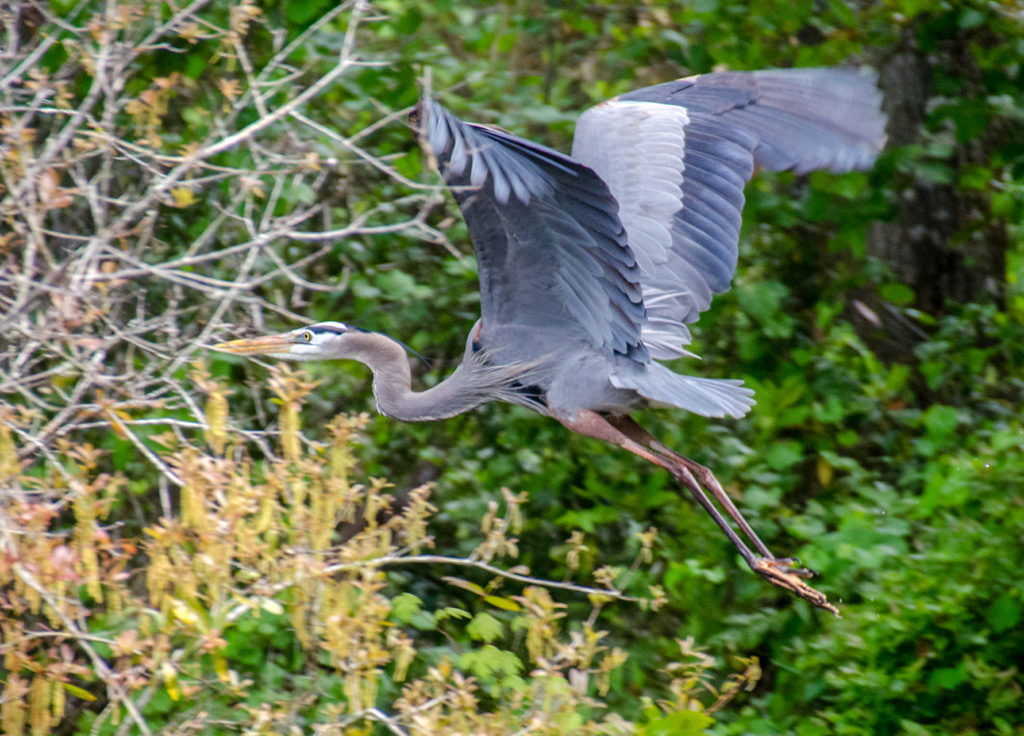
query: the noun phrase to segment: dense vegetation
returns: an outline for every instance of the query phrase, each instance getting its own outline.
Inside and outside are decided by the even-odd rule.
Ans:
[[[1024,244],[1024,26],[1018,8],[987,2],[692,2],[318,2],[54,3],[0,7],[0,642],[3,733],[426,733],[1013,734],[1023,729],[1020,663],[1024,657]],[[367,370],[352,363],[315,366],[305,374],[211,354],[206,346],[224,337],[332,318],[391,333],[431,360],[416,378],[429,386],[451,371],[478,311],[475,266],[465,227],[405,122],[424,86],[464,119],[493,123],[567,151],[576,112],[608,96],[692,72],[865,62],[881,71],[893,142],[871,173],[759,176],[749,185],[737,279],[694,330],[702,375],[740,377],[757,390],[758,405],[744,421],[711,421],[661,409],[638,417],[660,439],[713,468],[774,552],[800,557],[843,613],[838,620],[760,581],[665,473],[517,408],[493,405],[437,425],[400,425],[372,414]]]

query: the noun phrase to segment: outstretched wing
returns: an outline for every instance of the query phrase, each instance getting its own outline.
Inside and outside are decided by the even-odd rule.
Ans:
[[[582,341],[644,361],[650,359],[639,337],[645,314],[637,265],[617,213],[618,208],[606,185],[590,169],[553,150],[495,129],[467,124],[433,100],[423,98],[418,109],[422,133],[465,218],[477,256],[484,329],[515,325],[545,334],[547,340]]]
[[[695,321],[714,295],[728,290],[736,265],[744,185],[757,165],[766,169],[805,172],[821,168],[839,172],[870,167],[884,142],[885,116],[880,112],[881,97],[873,74],[849,69],[800,69],[718,73],[691,77],[630,92],[586,111],[577,124],[572,157],[589,166],[606,182],[620,205],[619,214],[628,234],[628,242],[638,260],[647,319],[641,335],[653,358],[664,359],[682,356],[691,338],[685,324]]]

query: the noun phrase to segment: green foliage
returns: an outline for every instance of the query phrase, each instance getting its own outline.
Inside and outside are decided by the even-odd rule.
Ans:
[[[703,733],[713,723],[712,719],[701,713],[688,711],[671,714],[663,717],[657,718],[645,726],[639,733],[643,736],[690,736]]]
[[[226,444],[221,433],[230,417],[218,411],[227,389],[201,369],[193,374],[211,419],[204,446],[166,434],[160,454],[180,485],[180,517],[146,525],[140,537],[111,540],[104,527],[125,479],[96,472],[102,453],[87,445],[66,448],[66,470],[75,480],[73,491],[33,493],[38,479],[18,473],[7,424],[3,428],[5,548],[13,562],[0,572],[5,692],[2,723],[5,734],[47,733],[61,723],[73,733],[117,734],[124,718],[137,731],[217,734],[312,730],[328,733],[374,732],[375,727],[401,733],[552,733],[565,728],[579,734],[605,734],[668,723],[683,703],[700,711],[713,659],[676,666],[695,675],[662,690],[672,698],[645,710],[641,724],[631,724],[608,709],[609,678],[626,662],[627,654],[604,644],[609,632],[595,630],[607,602],[654,606],[658,601],[632,599],[599,574],[600,588],[531,577],[521,565],[509,571],[491,563],[516,555],[515,539],[506,534],[522,525],[521,499],[506,493],[506,508],[490,505],[476,549],[466,558],[422,554],[435,544],[427,529],[433,512],[429,485],[411,489],[399,505],[383,480],[355,475],[355,441],[369,417],[338,417],[326,428],[331,441],[303,453],[299,425],[292,423],[313,386],[301,374],[276,370],[270,382],[280,406],[281,435],[275,456],[257,462],[236,437]],[[429,604],[406,588],[420,586],[416,567],[456,565],[491,577],[486,586],[453,577],[448,582],[480,596],[474,611],[444,603],[452,591],[433,590]],[[590,596],[587,619],[571,619],[546,587]],[[66,530],[49,505],[51,499],[73,505],[72,528]],[[684,715],[695,734],[713,721],[692,709]],[[506,598],[488,593],[512,581],[519,587]],[[757,676],[748,669],[732,677],[738,684]],[[95,707],[68,711],[68,699]]]
[[[3,96],[0,256],[4,258],[0,450],[6,556],[13,546],[49,594],[86,618],[75,635],[25,578],[4,578],[4,728],[12,734],[49,718],[69,732],[113,732],[131,700],[153,727],[220,729],[388,728],[344,710],[363,695],[385,712],[410,691],[429,719],[502,713],[513,732],[529,702],[551,706],[545,732],[634,725],[637,733],[822,734],[1016,733],[1020,731],[1021,596],[1024,367],[1024,154],[1020,19],[1005,3],[965,2],[520,2],[382,0],[356,24],[352,4],[212,2],[197,16],[163,28],[174,8],[143,4],[111,19],[105,3],[51,3],[62,19],[5,23],[6,75],[25,59]],[[758,405],[744,421],[708,421],[679,412],[649,411],[640,420],[665,442],[713,468],[774,552],[801,557],[844,613],[836,622],[770,588],[739,565],[733,550],[665,474],[517,408],[491,407],[432,426],[400,425],[376,416],[366,427],[358,472],[343,455],[324,455],[330,417],[373,408],[365,369],[347,364],[315,367],[316,391],[302,399],[303,435],[295,396],[278,396],[263,366],[220,359],[194,384],[185,366],[232,325],[290,326],[302,319],[339,319],[393,334],[433,361],[416,379],[432,386],[451,370],[480,307],[466,228],[402,121],[428,74],[432,91],[457,113],[567,150],[576,111],[609,96],[695,71],[868,62],[880,67],[903,52],[933,59],[934,94],[920,138],[886,153],[870,173],[759,176],[749,185],[738,277],[693,330],[703,362],[680,361],[680,371],[742,378],[757,390]],[[280,487],[258,547],[231,549],[220,586],[193,570],[217,545],[218,493],[190,503],[170,482],[165,433],[215,459],[247,442],[228,474],[244,487],[264,487],[284,457],[331,463],[362,483],[362,505],[434,481],[428,555],[510,561],[546,582],[608,580],[666,603],[656,611],[554,589],[548,598],[490,573],[422,564],[374,567],[404,540],[319,526],[320,555],[296,548],[318,516]],[[896,218],[901,198],[920,182],[947,184],[982,196],[974,227],[1003,220],[1009,235],[1003,303],[950,305],[942,315],[917,312],[915,291],[865,255],[870,222]],[[302,600],[281,566],[302,558],[317,591],[336,590],[320,563],[358,549],[351,563],[379,571],[332,603],[341,618],[329,621],[323,598]],[[166,179],[184,157],[279,111],[334,69],[348,38],[359,60],[297,109]],[[868,296],[879,296],[915,337],[893,355],[853,326]],[[344,658],[327,630],[372,601],[372,655]],[[164,546],[180,594],[151,595],[142,545]],[[685,643],[690,636],[747,675],[709,690],[714,667]],[[119,701],[86,646],[124,678],[130,697]],[[555,641],[568,649],[604,646],[587,664],[558,658]],[[98,77],[93,65],[125,58],[124,66]],[[979,146],[987,156],[965,165],[960,153]],[[68,146],[46,154],[64,130]]]

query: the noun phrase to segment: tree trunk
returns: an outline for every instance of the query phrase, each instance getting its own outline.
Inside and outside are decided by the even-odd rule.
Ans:
[[[1003,301],[1008,237],[1006,222],[992,218],[986,189],[967,189],[957,183],[961,173],[967,165],[988,166],[991,153],[1001,135],[990,129],[968,143],[955,145],[948,163],[951,176],[943,177],[944,167],[937,169],[940,175],[927,178],[920,173],[896,174],[900,209],[894,221],[874,224],[869,233],[867,253],[885,262],[901,281],[915,290],[915,307],[932,314],[941,312],[947,302]],[[930,102],[935,98],[932,69],[935,63],[951,64],[964,77],[968,88],[973,87],[974,64],[963,37],[948,52],[926,55],[918,51],[901,52],[882,67],[880,83],[885,93],[890,146],[902,146],[926,142],[924,125]],[[941,134],[952,138],[952,131]]]

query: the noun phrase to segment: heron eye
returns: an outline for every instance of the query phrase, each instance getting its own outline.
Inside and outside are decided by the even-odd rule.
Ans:
[[[306,343],[312,342],[313,336],[311,332],[310,331],[306,331],[302,333],[302,338]]]

